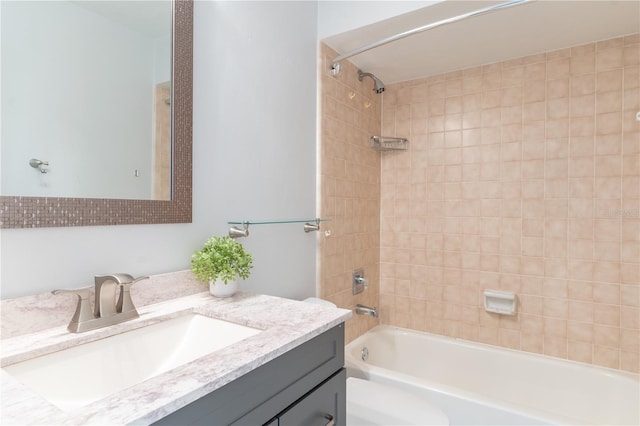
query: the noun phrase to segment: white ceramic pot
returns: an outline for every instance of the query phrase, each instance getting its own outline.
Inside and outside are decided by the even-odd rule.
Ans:
[[[218,279],[215,281],[210,281],[209,284],[210,292],[213,296],[223,298],[230,297],[234,295],[238,290],[237,281],[229,281],[226,285],[222,280]]]

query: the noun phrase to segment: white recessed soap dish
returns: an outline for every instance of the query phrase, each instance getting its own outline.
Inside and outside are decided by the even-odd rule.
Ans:
[[[512,292],[493,290],[484,290],[484,307],[486,311],[506,315],[516,315],[516,295]]]
[[[409,141],[405,138],[395,137],[373,136],[370,139],[372,148],[378,151],[386,151],[403,150],[407,150]]]

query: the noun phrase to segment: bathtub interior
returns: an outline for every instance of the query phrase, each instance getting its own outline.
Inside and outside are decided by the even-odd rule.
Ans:
[[[348,375],[408,388],[444,408],[442,404],[454,406],[452,398],[467,402],[467,410],[478,411],[477,405],[491,408],[490,415],[496,409],[519,416],[524,415],[525,419],[507,419],[505,423],[491,422],[483,424],[532,424],[558,423],[585,424],[639,424],[640,381],[638,375],[532,354],[387,326],[379,326],[347,345]],[[451,424],[478,424],[479,420],[457,419],[454,412]],[[369,357],[363,362],[361,351],[366,345]]]

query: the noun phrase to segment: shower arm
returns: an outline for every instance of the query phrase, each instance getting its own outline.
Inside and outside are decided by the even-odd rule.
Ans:
[[[340,55],[333,59],[331,67],[331,72],[335,77],[340,71],[340,62],[351,57],[367,51],[398,40],[444,25],[452,23],[472,17],[481,15],[495,11],[523,4],[535,0],[512,0],[507,2],[491,6],[466,13],[450,18],[445,19],[419,27],[400,33],[394,35],[366,45],[344,54]]]

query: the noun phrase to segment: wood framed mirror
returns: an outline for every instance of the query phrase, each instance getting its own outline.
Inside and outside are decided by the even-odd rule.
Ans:
[[[13,195],[0,195],[0,228],[22,228],[90,226],[140,224],[190,223],[192,219],[192,105],[193,31],[193,0],[173,0],[172,5],[173,35],[172,40],[171,115],[172,150],[171,155],[172,174],[171,197],[167,200],[96,198],[44,197]]]

